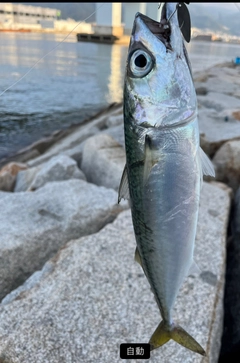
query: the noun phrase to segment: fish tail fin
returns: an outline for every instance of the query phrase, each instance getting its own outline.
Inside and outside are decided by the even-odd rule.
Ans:
[[[205,356],[206,354],[204,350],[198,342],[189,334],[181,327],[173,324],[170,327],[162,321],[158,326],[151,337],[149,342],[150,346],[150,349],[153,350],[163,345],[169,341],[171,339],[175,341],[180,344],[186,348],[202,355]]]

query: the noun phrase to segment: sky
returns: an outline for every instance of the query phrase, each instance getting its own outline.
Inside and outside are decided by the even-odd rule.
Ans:
[[[210,6],[214,6],[224,9],[230,9],[234,11],[238,10],[237,9],[237,5],[236,7],[235,3],[197,3],[197,4],[205,6],[205,7]],[[239,12],[240,10],[240,3],[237,3],[237,4],[239,8]]]

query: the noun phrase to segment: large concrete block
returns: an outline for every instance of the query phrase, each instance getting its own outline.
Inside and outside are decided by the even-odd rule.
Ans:
[[[161,319],[158,309],[148,283],[139,265],[134,262],[135,240],[132,226],[130,210],[120,214],[114,222],[108,225],[98,233],[69,242],[64,248],[47,263],[41,271],[37,272],[21,287],[6,297],[0,306],[0,359],[5,362],[18,363],[22,362],[35,363],[43,362],[62,363],[122,362],[119,356],[119,347],[121,343],[132,342],[136,343],[147,342]],[[195,260],[202,271],[200,276],[188,277],[181,290],[175,304],[174,317],[206,350],[207,354],[206,358],[194,353],[172,341],[151,353],[151,363],[217,363],[221,337],[223,311],[222,302],[225,268],[225,248],[226,232],[230,202],[229,189],[220,184],[204,184],[201,199],[195,254]]]
[[[94,233],[113,220],[122,208],[122,206],[116,205],[117,201],[117,194],[114,190],[96,186],[82,180],[74,179],[65,181],[48,183],[46,185],[34,192],[26,192],[12,193],[0,192],[0,203],[1,207],[0,220],[0,298],[2,298],[14,288],[18,286],[22,283],[37,269],[41,268],[46,261],[58,251],[58,249],[71,239]]]

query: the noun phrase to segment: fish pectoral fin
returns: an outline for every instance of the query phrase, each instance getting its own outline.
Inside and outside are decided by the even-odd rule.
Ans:
[[[136,247],[135,252],[134,260],[138,263],[139,263],[142,268],[143,268],[141,258],[139,252],[138,247]]]
[[[141,266],[144,273],[146,275],[142,262],[141,257],[139,252],[138,247],[136,247],[135,252],[134,260]],[[153,293],[152,287],[151,290]]]
[[[170,327],[163,322],[165,321],[162,321],[158,326],[151,337],[149,342],[151,351],[157,348],[158,348],[166,343],[171,339],[175,341],[179,344],[190,350],[205,356],[206,354],[204,350],[198,342],[189,334],[181,327],[173,324]]]
[[[215,172],[214,167],[211,161],[204,151],[203,151],[201,147],[199,147],[199,151],[198,151],[201,164],[202,172],[203,175],[208,175],[214,177],[215,177]]]
[[[188,275],[199,275],[201,274],[201,270],[195,261],[193,259],[193,261],[188,272]]]
[[[154,156],[154,151],[152,147],[152,142],[151,137],[147,134],[145,135],[145,139],[144,162],[143,181],[143,185],[145,185],[147,183],[149,175],[153,166],[158,162]]]
[[[130,199],[129,190],[128,178],[127,173],[127,169],[126,165],[125,165],[121,179],[119,187],[118,196],[118,204],[120,203],[121,199]]]

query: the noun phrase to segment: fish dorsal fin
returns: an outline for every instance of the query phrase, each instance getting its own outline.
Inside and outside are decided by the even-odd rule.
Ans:
[[[125,199],[129,200],[130,199],[129,190],[128,180],[127,173],[127,169],[126,165],[125,165],[121,179],[118,194],[118,204],[120,203],[121,199]]]
[[[201,147],[199,147],[199,157],[201,162],[202,172],[203,175],[208,175],[214,177],[215,177],[215,172],[214,167],[211,161],[204,151],[203,151]]]

